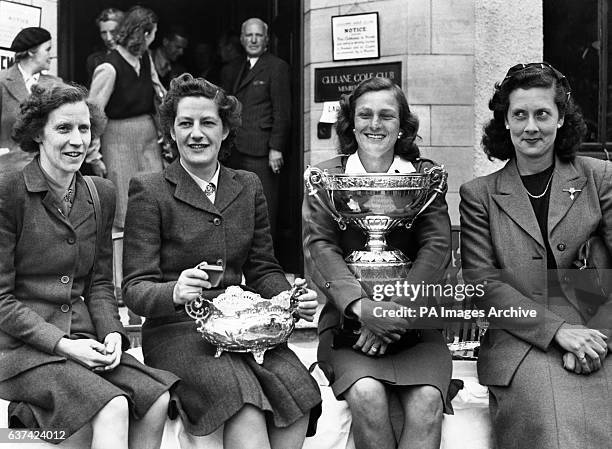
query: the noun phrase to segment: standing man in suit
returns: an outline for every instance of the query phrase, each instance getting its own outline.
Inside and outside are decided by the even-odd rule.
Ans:
[[[233,73],[239,73],[233,84],[232,93],[242,102],[242,126],[238,129],[234,146],[228,164],[231,168],[248,170],[257,174],[262,183],[268,206],[272,237],[276,239],[276,224],[278,212],[279,184],[279,174],[283,166],[283,154],[290,134],[290,77],[288,63],[267,52],[268,38],[268,25],[259,18],[250,18],[243,23],[241,29],[241,43],[247,54],[247,60],[234,62],[241,68]]]

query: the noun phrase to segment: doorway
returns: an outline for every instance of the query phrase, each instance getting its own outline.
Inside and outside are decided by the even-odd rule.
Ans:
[[[102,48],[94,18],[104,9],[111,7],[126,10],[136,3],[154,10],[159,18],[158,30],[173,25],[180,25],[185,28],[189,38],[189,46],[179,62],[189,68],[193,65],[193,51],[196,43],[208,43],[215,47],[219,37],[225,32],[240,32],[240,24],[249,17],[259,17],[268,23],[270,38],[269,51],[288,62],[291,68],[292,98],[292,130],[285,157],[285,169],[282,173],[280,199],[281,203],[276,246],[276,255],[286,272],[303,274],[303,264],[301,234],[301,206],[303,190],[303,112],[303,63],[302,0],[142,0],[137,2],[116,0],[60,0],[58,12],[61,33],[58,37],[58,74],[65,80],[70,80],[87,85],[88,79],[85,64],[87,55]],[[159,43],[154,42],[152,48]]]

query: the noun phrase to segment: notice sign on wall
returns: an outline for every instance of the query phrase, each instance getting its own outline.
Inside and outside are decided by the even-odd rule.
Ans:
[[[339,100],[342,94],[350,94],[360,82],[373,77],[381,77],[388,78],[396,84],[401,87],[402,74],[401,71],[401,62],[393,62],[389,63],[346,66],[341,66],[325,68],[315,68],[315,102],[335,101]]]
[[[0,49],[0,70],[3,70],[8,68],[12,65],[14,64],[14,52],[8,50]]]
[[[370,13],[336,16],[332,17],[333,60],[336,61],[356,59],[375,58],[380,57],[379,49],[378,16],[377,12]]]
[[[8,1],[0,0],[0,47],[8,49],[11,45],[13,40],[19,31],[27,27],[39,27],[41,22],[41,8]]]

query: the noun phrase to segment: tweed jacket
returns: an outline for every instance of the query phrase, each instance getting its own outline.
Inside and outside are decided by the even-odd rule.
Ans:
[[[281,151],[288,151],[287,144],[291,124],[290,117],[291,109],[289,64],[279,58],[269,53],[264,53],[259,58],[256,64],[243,77],[243,73],[246,69],[246,60],[239,59],[231,65],[241,67],[237,71],[235,67],[229,68],[228,72],[238,72],[231,91],[240,101],[242,105],[242,125],[237,132],[235,140],[235,148],[241,153],[253,156],[267,156],[270,149]]]
[[[10,152],[0,156],[0,171],[20,170],[33,158],[33,154],[24,152],[19,147],[11,138],[12,129],[19,112],[19,105],[27,98],[29,94],[22,76],[16,64],[9,68],[0,72],[0,148],[8,148]],[[52,75],[40,74],[38,84],[51,84],[62,80]]]
[[[0,382],[26,370],[43,364],[65,359],[53,353],[59,339],[71,335],[72,320],[78,316],[83,328],[90,328],[102,342],[108,333],[118,332],[124,335],[124,346],[128,341],[119,319],[112,281],[112,250],[111,227],[114,214],[114,188],[109,180],[93,177],[100,198],[104,231],[95,249],[96,227],[93,206],[87,187],[81,176],[77,174],[76,194],[70,215],[67,219],[57,209],[36,158],[23,171],[0,174]],[[86,270],[93,265],[94,249],[98,252],[95,270]],[[88,296],[85,292],[91,275],[94,279]]]
[[[274,256],[265,200],[261,184],[256,175],[250,172],[229,169],[221,165],[214,205],[177,160],[162,173],[138,175],[131,180],[124,236],[123,269],[123,296],[126,303],[136,314],[146,317],[150,323],[154,319],[171,320],[189,320],[182,307],[173,304],[173,289],[182,271],[196,266],[203,261],[223,266],[224,270],[222,281],[217,289],[204,290],[204,295],[212,300],[228,286],[240,284],[243,272],[247,284],[265,297],[270,297],[290,287]]]
[[[366,238],[362,231],[348,227],[345,231],[341,231],[335,221],[326,213],[315,199],[306,192],[302,208],[303,220],[303,235],[305,259],[314,282],[328,299],[319,319],[319,333],[339,325],[350,304],[355,301],[366,296],[359,282],[349,270],[343,258],[354,250],[363,248]],[[404,252],[413,263],[406,280],[410,284],[440,282],[451,259],[451,229],[447,205],[443,195],[439,195],[433,202],[416,220],[411,231],[397,229],[388,234],[387,241],[391,246]],[[338,156],[317,166],[331,173],[344,173],[347,156]],[[434,165],[432,161],[425,159],[418,159],[414,163],[416,170],[420,172]],[[414,305],[407,297],[397,297],[392,300],[405,305]]]
[[[511,306],[537,311],[537,320],[525,318],[490,318],[491,325],[482,342],[478,363],[479,382],[488,385],[507,386],[520,364],[532,346],[544,351],[552,344],[556,332],[569,315],[570,308],[574,308],[582,318],[581,324],[602,330],[610,337],[612,326],[612,298],[598,307],[579,301],[572,285],[570,268],[577,257],[578,247],[593,234],[599,233],[609,249],[612,249],[612,164],[590,158],[577,156],[573,162],[563,162],[557,159],[550,188],[548,224],[548,240],[556,261],[557,271],[548,275],[557,276],[567,304],[552,310],[547,304],[547,262],[546,251],[533,209],[521,181],[515,159],[511,159],[502,169],[490,175],[474,179],[460,187],[461,249],[463,275],[467,282],[487,284],[486,294],[481,299],[475,298],[476,306],[488,312],[489,308],[503,309]],[[572,187],[576,193],[570,195]],[[612,351],[611,341],[607,344]]]

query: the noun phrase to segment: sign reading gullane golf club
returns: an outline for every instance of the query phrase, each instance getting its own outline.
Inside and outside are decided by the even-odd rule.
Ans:
[[[348,66],[339,66],[324,68],[315,68],[315,102],[334,101],[339,100],[342,94],[350,94],[358,84],[362,81],[376,76],[388,78],[396,84],[401,87],[402,74],[401,73],[401,62],[386,63]]]

